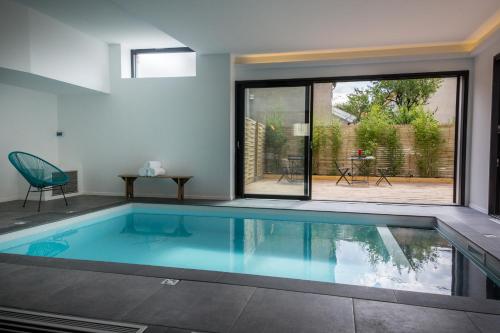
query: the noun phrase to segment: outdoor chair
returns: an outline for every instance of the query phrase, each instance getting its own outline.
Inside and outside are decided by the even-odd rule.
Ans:
[[[16,151],[9,153],[8,158],[12,164],[26,180],[30,185],[23,204],[23,208],[25,206],[30,192],[39,192],[38,213],[40,210],[42,192],[53,190],[55,188],[60,188],[64,198],[66,206],[68,206],[63,187],[68,183],[69,178],[65,172],[48,162],[34,155],[23,152]],[[32,187],[38,189],[32,191]]]
[[[389,170],[388,168],[377,168],[377,169],[379,173],[379,178],[376,183],[376,184],[378,187],[383,180],[385,180],[391,187],[392,185],[387,178],[387,176],[386,176]]]
[[[284,177],[287,181],[291,182],[292,180],[292,174],[290,166],[290,162],[288,159],[284,158],[283,157],[280,161],[280,169],[281,175],[277,182],[279,183]]]
[[[341,166],[335,160],[335,166],[340,175],[339,179],[337,180],[336,185],[343,179],[350,185],[352,185],[351,184],[346,176],[347,175],[351,175],[349,171],[350,171],[350,168]]]

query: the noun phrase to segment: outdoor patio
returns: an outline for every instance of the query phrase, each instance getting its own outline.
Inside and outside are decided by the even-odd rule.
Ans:
[[[379,186],[375,185],[379,177],[370,177],[369,183],[356,183],[349,185],[343,180],[337,185],[338,176],[313,176],[312,189],[312,200],[327,200],[350,201],[373,202],[408,203],[431,204],[453,204],[453,184],[451,179],[433,178],[420,178],[390,177],[388,178],[392,185],[391,187],[383,180]],[[271,175],[267,175],[262,179],[245,185],[245,192],[249,194],[263,194],[286,195],[294,194],[297,195],[303,195],[304,183],[299,181],[291,182],[284,180],[278,182],[279,176]]]

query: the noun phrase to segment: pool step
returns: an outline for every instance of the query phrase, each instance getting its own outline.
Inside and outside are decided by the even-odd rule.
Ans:
[[[82,332],[93,333],[143,333],[148,326],[91,319],[71,316],[67,316],[15,309],[11,308],[0,307],[0,331],[17,332],[73,332],[78,333]]]

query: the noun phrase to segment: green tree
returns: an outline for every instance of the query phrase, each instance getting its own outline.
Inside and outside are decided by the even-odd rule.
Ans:
[[[365,89],[355,89],[354,93],[348,95],[348,101],[337,105],[336,107],[357,117],[358,121],[373,108],[372,106],[377,105],[380,109],[388,114],[395,124],[411,124],[415,117],[415,108],[419,106],[426,105],[431,97],[440,87],[443,81],[438,78],[428,78],[424,79],[383,80],[379,81],[374,81]]]
[[[359,121],[363,114],[367,113],[370,109],[372,104],[370,100],[370,96],[366,90],[362,90],[355,87],[354,93],[347,95],[348,100],[347,102],[335,105],[336,107],[355,116]]]

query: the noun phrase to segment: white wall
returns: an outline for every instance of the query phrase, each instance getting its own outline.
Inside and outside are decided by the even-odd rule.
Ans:
[[[8,0],[0,0],[0,67],[26,72],[95,90],[109,93],[109,75],[108,52],[107,44],[83,33],[50,17],[26,7]]]
[[[197,77],[171,78],[121,79],[120,46],[110,46],[111,81],[112,95],[99,95],[59,96],[59,124],[65,135],[60,141],[61,162],[82,167],[84,192],[92,193],[124,195],[124,182],[116,176],[121,173],[135,173],[144,161],[154,159],[164,161],[168,174],[193,175],[193,179],[186,185],[186,197],[207,198],[229,198],[231,194],[230,142],[232,138],[230,132],[230,55],[206,55],[197,57]],[[171,181],[139,180],[136,185],[136,195],[175,196],[175,184]]]
[[[495,55],[500,54],[500,30],[479,50],[474,60],[474,71],[472,95],[473,101],[472,132],[472,140],[470,148],[471,152],[470,175],[471,179],[470,196],[470,206],[484,212],[488,211],[489,179],[490,131],[491,127],[492,93],[493,59]]]
[[[0,202],[23,198],[28,188],[27,182],[23,179],[9,162],[7,157],[10,152],[16,150],[25,151],[35,154],[51,162],[58,163],[58,146],[56,134],[58,124],[57,119],[57,97],[54,95],[12,86],[0,84]]]

